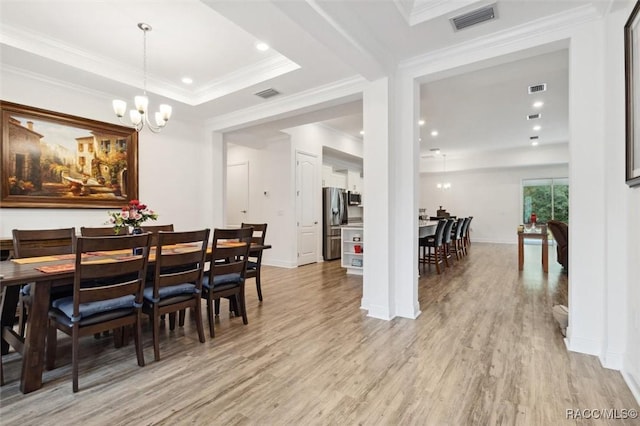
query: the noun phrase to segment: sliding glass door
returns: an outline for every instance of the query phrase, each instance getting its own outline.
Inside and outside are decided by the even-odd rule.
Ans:
[[[523,189],[523,223],[528,223],[532,213],[535,213],[538,222],[546,222],[549,220],[558,220],[568,223],[569,191],[568,178],[548,178],[546,179],[526,179],[522,181]]]

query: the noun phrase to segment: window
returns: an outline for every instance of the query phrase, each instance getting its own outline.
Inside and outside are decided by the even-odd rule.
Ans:
[[[538,222],[546,222],[549,220],[558,220],[568,223],[569,214],[568,210],[569,204],[569,191],[568,178],[550,178],[546,179],[527,179],[522,181],[523,189],[523,223],[529,223],[531,214],[535,212]]]

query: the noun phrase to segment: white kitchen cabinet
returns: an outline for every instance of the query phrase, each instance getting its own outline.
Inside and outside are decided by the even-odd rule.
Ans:
[[[362,193],[362,186],[363,180],[360,173],[361,172],[349,170],[347,173],[347,188],[349,191]]]

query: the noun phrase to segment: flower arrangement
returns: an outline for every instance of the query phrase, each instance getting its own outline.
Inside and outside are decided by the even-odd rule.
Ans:
[[[141,204],[139,200],[131,200],[128,205],[124,206],[120,211],[107,213],[110,217],[108,222],[114,226],[115,233],[118,234],[122,228],[129,226],[135,228],[139,228],[141,224],[148,220],[157,220],[158,216],[153,210],[149,209],[147,205]]]

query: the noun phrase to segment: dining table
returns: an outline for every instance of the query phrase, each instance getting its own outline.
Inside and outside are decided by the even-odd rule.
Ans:
[[[75,254],[66,254],[7,260],[0,261],[0,290],[3,296],[0,305],[1,354],[6,355],[10,345],[22,353],[22,363],[20,389],[22,393],[28,393],[41,388],[44,366],[45,344],[48,322],[51,288],[73,284]],[[23,339],[13,330],[20,287],[31,282],[31,296],[32,300],[26,326],[26,335]],[[266,244],[262,245],[251,243],[250,254],[255,255],[266,249],[270,249],[272,245]],[[108,261],[109,256],[124,256],[121,252],[99,253],[99,258]],[[149,267],[153,267],[155,260],[155,248],[152,248],[149,257]],[[211,261],[212,247],[207,248],[207,260]],[[176,247],[175,250],[184,250],[184,247]]]

